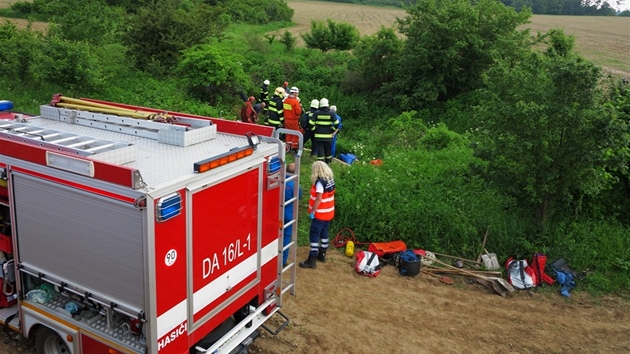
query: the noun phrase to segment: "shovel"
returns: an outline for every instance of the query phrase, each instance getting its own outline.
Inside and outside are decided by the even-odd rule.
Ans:
[[[500,269],[500,265],[498,261],[497,257],[495,253],[489,253],[484,247],[485,254],[481,256],[482,261],[484,265],[487,270],[495,270]]]
[[[457,270],[463,274],[482,280],[484,285],[489,288],[491,288],[498,294],[504,297],[515,290],[510,283],[504,279],[497,277],[488,277],[470,272],[466,270],[458,268],[443,262],[439,260],[435,259],[433,261],[446,267],[446,268],[453,269]]]
[[[431,272],[424,269],[420,269],[422,273],[433,277],[438,279],[441,282],[449,285],[453,285],[454,283],[453,279],[450,278],[446,276],[436,274]]]

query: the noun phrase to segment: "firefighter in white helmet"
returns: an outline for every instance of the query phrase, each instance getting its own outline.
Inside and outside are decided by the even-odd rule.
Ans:
[[[295,86],[290,88],[288,96],[283,100],[284,128],[300,131],[299,119],[302,113],[302,108],[298,99],[299,89]],[[297,135],[293,135],[287,134],[286,141],[290,152],[297,152],[299,147],[299,139]]]
[[[259,101],[265,105],[261,107],[263,108],[263,114],[266,115],[269,104],[269,96],[268,87],[270,83],[269,80],[264,80],[263,83],[260,88],[260,94]]]
[[[309,127],[314,133],[313,137],[314,147],[317,153],[317,159],[329,165],[332,160],[332,140],[335,133],[338,128],[339,122],[334,113],[330,111],[328,99],[322,98],[319,102],[319,109],[314,113],[309,121]]]

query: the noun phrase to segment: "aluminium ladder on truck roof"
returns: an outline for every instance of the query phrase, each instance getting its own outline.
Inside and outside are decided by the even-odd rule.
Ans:
[[[37,126],[32,126],[25,122],[5,120],[0,120],[0,136],[4,137],[10,140],[17,140],[21,142],[63,152],[84,156],[92,156],[97,154],[120,149],[128,148],[130,144],[104,139],[95,138],[67,132],[44,128]]]

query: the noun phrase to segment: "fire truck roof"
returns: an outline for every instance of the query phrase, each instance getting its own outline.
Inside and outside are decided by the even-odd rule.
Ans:
[[[132,118],[121,115],[108,114],[62,108],[45,105],[41,107],[41,115],[33,117],[0,111],[0,137],[11,135],[18,135],[22,142],[56,151],[83,156],[96,161],[137,169],[148,189],[156,189],[175,182],[189,180],[195,176],[194,164],[242,148],[250,146],[250,140],[244,135],[221,133],[216,126],[222,124],[219,120],[215,125],[210,119],[155,115],[147,118]],[[277,144],[260,142],[253,155],[267,156],[278,150]],[[243,161],[233,161],[230,166],[239,166]],[[236,124],[227,120],[225,124]]]

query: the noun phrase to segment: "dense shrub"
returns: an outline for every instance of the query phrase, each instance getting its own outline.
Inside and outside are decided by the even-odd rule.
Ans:
[[[212,45],[199,45],[183,51],[182,59],[177,68],[176,71],[183,85],[199,99],[204,99],[216,104],[217,100],[233,98],[239,87],[239,83],[247,81],[248,78],[243,69],[243,64],[244,58],[239,55]]]
[[[501,230],[508,229],[513,220],[507,211],[510,201],[485,188],[482,180],[469,176],[467,166],[472,158],[472,150],[454,145],[444,149],[429,151],[422,148],[410,149],[394,147],[384,153],[382,166],[373,166],[366,162],[354,164],[350,167],[339,168],[337,172],[336,213],[333,229],[352,228],[361,242],[401,239],[410,247],[419,247],[440,252],[448,252],[474,258],[479,251],[478,247],[486,229]],[[508,245],[495,240],[492,246],[504,248]]]
[[[279,0],[206,0],[204,2],[211,6],[223,8],[230,16],[233,22],[252,24],[266,24],[271,22],[284,21],[291,21],[294,11],[285,1]]]
[[[36,82],[45,83],[45,82],[54,83],[72,90],[84,90],[91,91],[100,89],[104,86],[105,80],[102,63],[89,45],[83,42],[71,42],[52,36],[46,38],[37,52],[35,52],[30,69],[31,75]]]
[[[130,49],[129,53],[132,53],[138,69],[149,71],[156,75],[169,75],[171,69],[176,66],[179,59],[180,51],[198,44],[211,37],[220,37],[229,23],[229,18],[221,7],[211,7],[202,3],[187,11],[178,7],[178,1],[172,1],[156,2],[140,9],[137,15],[132,17],[129,21],[129,26],[124,36],[124,42]]]
[[[311,21],[311,31],[301,35],[308,48],[318,49],[324,52],[331,50],[349,50],[354,48],[359,39],[359,31],[355,26],[345,23],[337,23],[329,19],[325,25],[323,21]]]

